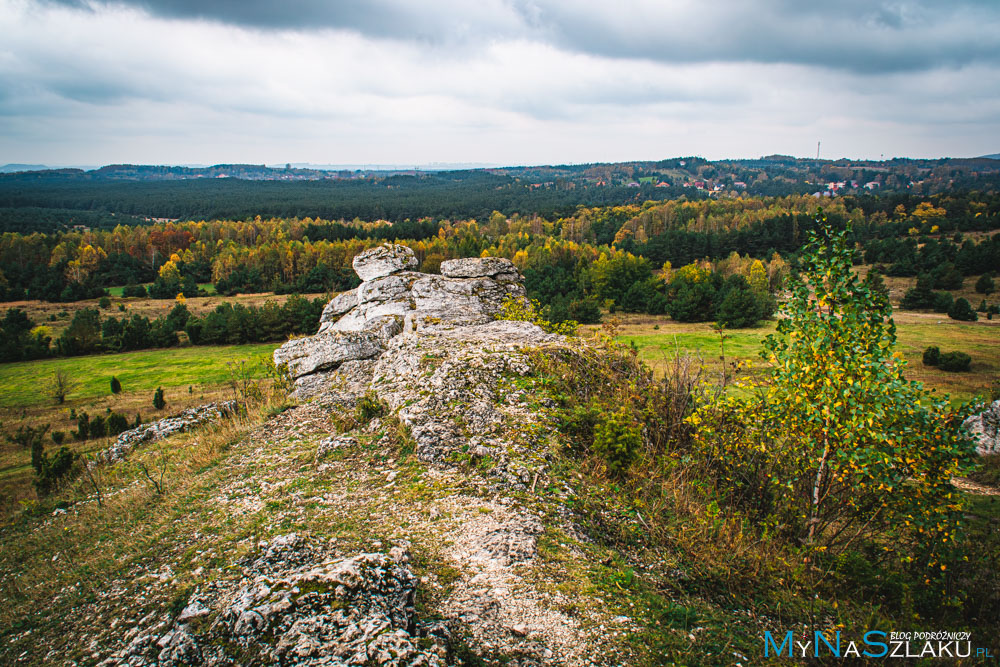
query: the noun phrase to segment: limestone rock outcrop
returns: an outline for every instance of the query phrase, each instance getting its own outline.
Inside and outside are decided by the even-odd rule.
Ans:
[[[970,417],[965,421],[964,425],[972,435],[977,445],[977,453],[983,456],[995,454],[1000,454],[1000,400],[996,400],[985,408],[980,414]]]
[[[101,665],[232,665],[235,657],[241,664],[293,664],[303,667],[325,665],[406,665],[428,667],[446,664],[449,633],[442,623],[419,623],[415,609],[416,578],[410,570],[406,549],[395,547],[388,553],[362,553],[349,558],[330,559],[323,547],[292,533],[275,537],[243,562],[244,577],[193,596],[175,618],[150,627],[137,628],[128,646]]]
[[[141,425],[120,433],[110,447],[98,455],[99,459],[105,462],[117,462],[125,459],[131,451],[143,443],[161,439],[173,434],[178,433],[211,421],[217,421],[236,409],[236,403],[231,400],[217,403],[211,403],[185,410],[179,414]]]
[[[323,378],[310,377],[335,370],[346,362],[375,359],[386,350],[390,340],[403,333],[412,334],[429,330],[485,324],[493,320],[507,299],[525,298],[525,291],[521,277],[512,262],[502,258],[472,258],[443,261],[441,276],[412,271],[418,264],[412,250],[404,246],[386,244],[359,254],[351,265],[364,282],[355,289],[339,295],[329,302],[322,313],[319,331],[315,336],[291,340],[273,353],[275,364],[285,364],[296,383],[298,396],[313,395],[324,388]]]

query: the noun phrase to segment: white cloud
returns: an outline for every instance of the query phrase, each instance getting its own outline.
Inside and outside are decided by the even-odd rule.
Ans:
[[[773,153],[810,154],[822,138],[827,156],[979,154],[997,149],[986,140],[1000,136],[1000,69],[987,59],[956,68],[945,57],[941,66],[865,72],[765,58],[651,58],[648,47],[658,34],[694,49],[700,35],[679,32],[703,29],[696,51],[733,51],[717,40],[720,34],[743,35],[747,26],[716,27],[720,21],[749,22],[747,11],[722,3],[731,15],[708,14],[703,5],[639,2],[615,13],[607,3],[576,3],[574,16],[554,2],[484,3],[470,13],[466,2],[428,4],[426,14],[412,18],[416,35],[429,31],[450,12],[457,26],[452,39],[404,39],[369,15],[350,16],[337,25],[307,30],[273,29],[188,18],[184,4],[160,17],[122,5],[94,5],[92,10],[14,0],[0,6],[0,32],[8,37],[0,50],[0,113],[7,127],[0,137],[0,161],[66,163],[149,162],[403,162],[462,161],[520,163],[647,159],[694,153],[716,158]],[[902,30],[934,13],[922,6],[897,5],[914,13],[865,14],[876,30]],[[599,35],[622,44],[631,29],[636,46],[632,56],[607,44],[581,49],[565,36]],[[786,5],[791,25],[813,22],[817,16],[776,1],[766,4],[772,15]]]

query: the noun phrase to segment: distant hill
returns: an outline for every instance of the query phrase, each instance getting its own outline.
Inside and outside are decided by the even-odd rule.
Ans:
[[[996,154],[992,154],[981,156],[981,158],[991,159],[995,159],[1000,160],[1000,153],[994,153]]]
[[[32,164],[25,164],[11,163],[0,166],[0,173],[9,173],[29,171],[35,171],[48,169],[48,167],[44,165]]]

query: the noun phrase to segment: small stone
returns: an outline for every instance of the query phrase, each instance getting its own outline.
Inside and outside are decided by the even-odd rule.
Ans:
[[[524,637],[528,635],[529,629],[527,625],[522,623],[520,623],[511,627],[511,631],[513,635],[520,637]]]

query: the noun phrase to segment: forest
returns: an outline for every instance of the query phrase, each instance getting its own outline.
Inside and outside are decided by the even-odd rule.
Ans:
[[[0,231],[49,232],[78,226],[105,227],[159,219],[249,219],[253,217],[404,221],[427,217],[435,219],[485,219],[494,209],[508,216],[537,214],[548,219],[572,216],[578,207],[619,206],[685,198],[691,200],[745,196],[774,197],[809,194],[826,198],[847,196],[884,201],[886,197],[996,191],[1000,181],[1000,160],[986,159],[890,160],[886,161],[816,160],[774,155],[752,160],[709,161],[695,156],[656,161],[444,171],[399,170],[331,171],[269,168],[262,165],[219,165],[203,168],[112,165],[89,171],[62,169],[0,174]]]
[[[385,241],[404,243],[414,249],[422,271],[434,273],[445,259],[493,255],[512,259],[524,276],[530,298],[537,299],[551,321],[599,322],[603,312],[637,312],[668,316],[679,322],[716,321],[728,327],[751,326],[771,315],[804,240],[817,226],[815,197],[798,196],[655,201],[623,206],[579,207],[569,216],[508,216],[495,210],[482,220],[421,218],[402,222],[284,218],[172,222],[26,234],[7,232],[0,236],[0,300],[66,302],[104,297],[109,287],[122,287],[122,296],[172,300],[201,296],[210,284],[219,295],[263,293],[315,294],[340,292],[359,284],[350,262],[357,253]],[[948,313],[957,319],[976,319],[976,310],[992,317],[997,307],[985,300],[993,290],[991,274],[1000,263],[1000,220],[1000,196],[970,193],[928,196],[842,197],[827,201],[823,213],[828,223],[847,231],[856,249],[855,262],[873,267],[866,278],[873,289],[885,290],[881,276],[919,278],[902,300],[903,307]],[[181,331],[190,343],[267,341],[307,331],[310,314],[232,311],[232,307],[210,322],[188,321],[181,310],[154,322],[101,320],[96,309],[79,325],[98,334],[84,336],[88,344],[29,332],[46,323],[30,322],[8,312],[6,360],[172,345]],[[959,289],[967,276],[979,276],[980,304],[953,299],[949,290]]]

